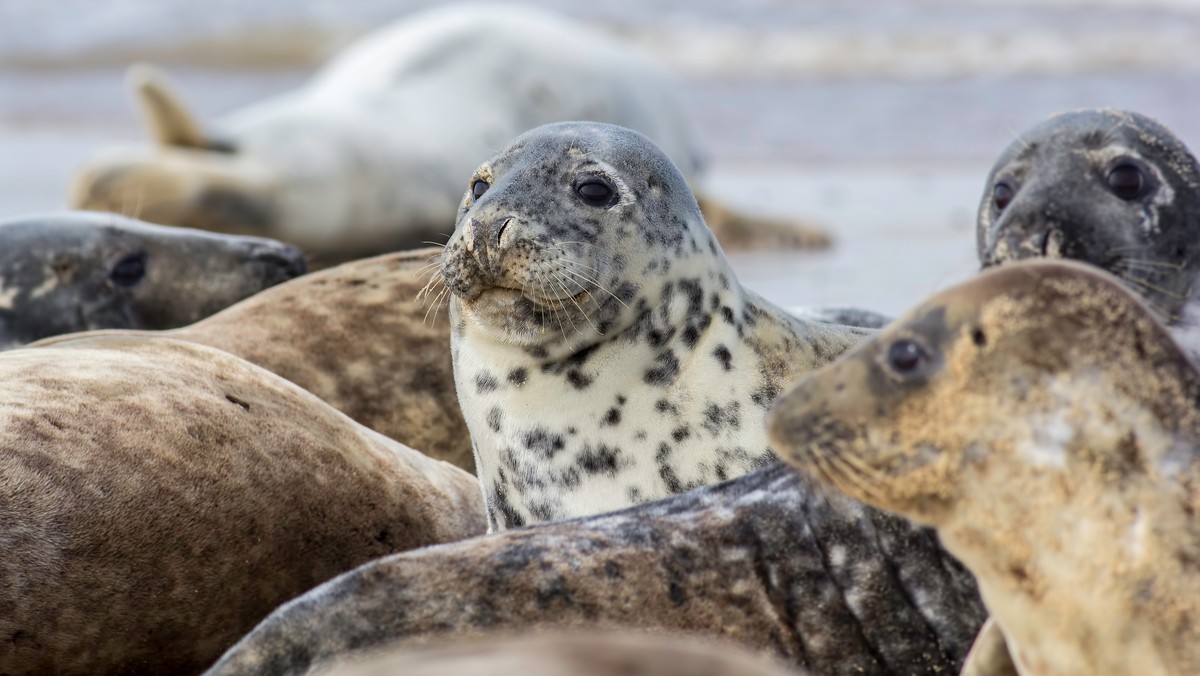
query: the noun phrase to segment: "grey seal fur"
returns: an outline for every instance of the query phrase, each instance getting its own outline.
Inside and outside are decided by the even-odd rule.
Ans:
[[[158,226],[113,214],[85,212],[59,212],[0,220],[0,349],[11,348],[50,336],[102,328],[170,329],[193,323],[261,290],[305,273],[304,255],[294,247],[264,238],[221,235],[194,230]]]
[[[1200,374],[1146,305],[1108,273],[1080,263],[1033,261],[1004,266],[931,298],[842,360],[805,378],[777,401],[768,425],[781,457],[855,497],[936,528],[941,542],[971,570],[1019,672],[1027,674],[1179,674],[1200,672],[1200,522],[1195,517],[1200,497]]]
[[[234,647],[208,672],[210,676],[304,674],[332,660],[375,649],[410,647],[448,641],[463,643],[485,633],[507,634],[540,630],[622,630],[682,632],[725,639],[823,674],[955,674],[986,616],[971,575],[941,549],[932,532],[820,488],[808,477],[778,463],[731,481],[618,512],[504,532],[380,559],[345,574],[280,607]]]
[[[456,389],[470,433],[493,529],[609,511],[735,477],[772,461],[761,420],[776,394],[797,374],[831,360],[870,331],[797,319],[740,286],[679,170],[650,139],[632,130],[595,122],[551,124],[528,131],[473,174],[430,292],[449,297]]]

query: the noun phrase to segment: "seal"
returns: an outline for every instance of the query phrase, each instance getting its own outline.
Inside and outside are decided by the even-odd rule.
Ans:
[[[498,529],[613,510],[732,478],[773,460],[761,422],[774,397],[795,375],[832,359],[870,331],[795,318],[740,286],[679,171],[653,142],[633,130],[597,123],[556,123],[528,131],[474,173],[430,291],[449,292],[455,386],[474,446],[492,527]]]
[[[450,327],[447,315],[416,299],[428,280],[428,260],[441,249],[425,249],[364,259],[316,272],[252,296],[196,324],[163,333],[119,331],[93,332],[85,335],[160,335],[219,348],[277,374],[304,388],[361,424],[431,456],[473,473],[474,463],[470,437],[455,394],[450,349]],[[40,340],[35,346],[51,345],[77,336]]]
[[[605,632],[600,634],[564,633],[490,640],[414,652],[392,652],[358,662],[337,664],[324,672],[330,676],[385,676],[392,673],[410,676],[552,676],[628,676],[632,674],[663,676],[802,676],[800,672],[750,654],[726,642],[699,641],[694,637],[650,636],[625,632]]]
[[[331,661],[378,649],[397,649],[451,641],[461,645],[482,635],[525,633],[546,630],[595,632],[608,629],[695,634],[706,640],[718,637],[822,674],[956,674],[986,616],[972,576],[942,549],[931,531],[823,489],[812,479],[776,461],[768,467],[727,482],[618,512],[514,530],[383,558],[351,571],[281,606],[221,658],[209,675],[310,674]]]
[[[971,570],[1020,673],[1196,673],[1200,665],[1200,569],[1200,526],[1194,517],[1200,468],[1200,375],[1150,310],[1116,279],[1086,264],[1037,261],[1005,266],[933,297],[844,359],[805,378],[778,400],[769,420],[770,437],[783,458],[852,496],[934,527],[945,547]]]
[[[1127,111],[1102,109],[1077,111],[1054,116],[1020,135],[1000,156],[988,177],[977,218],[977,251],[983,267],[1033,257],[1069,258],[1095,265],[1122,279],[1148,303],[1194,353],[1200,353],[1200,205],[1200,167],[1190,150],[1166,127],[1144,115]]]
[[[197,673],[280,603],[337,574],[385,554],[476,535],[486,529],[475,478],[357,425],[291,383],[219,350],[166,338],[112,337],[82,338],[43,348],[14,350],[0,356],[0,589],[0,673]]]
[[[304,257],[295,247],[264,238],[224,236],[193,230],[157,226],[112,214],[62,212],[28,216],[0,221],[0,349],[8,349],[48,336],[101,328],[165,329],[188,325],[261,290],[306,272]]]
[[[325,259],[347,259],[440,242],[454,220],[464,175],[520,133],[544,123],[578,119],[606,121],[638,129],[657,141],[696,180],[703,176],[703,154],[670,78],[633,47],[577,24],[532,8],[488,3],[451,6],[415,14],[366,36],[331,61],[300,89],[244,108],[217,123],[215,132],[206,131],[163,76],[147,66],[130,70],[129,82],[156,146],[108,149],[85,163],[73,182],[71,202],[80,207],[138,214],[147,220],[225,232],[278,237]],[[708,216],[729,247],[826,247],[830,237],[811,226],[748,216],[709,197],[703,200]]]

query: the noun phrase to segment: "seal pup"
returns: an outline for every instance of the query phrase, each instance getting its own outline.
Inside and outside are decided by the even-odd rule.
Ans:
[[[795,318],[740,286],[679,171],[654,143],[636,131],[596,122],[550,124],[527,132],[477,170],[468,183],[455,229],[445,248],[430,290],[449,295],[455,386],[471,436],[492,527],[499,529],[619,509],[734,477],[772,461],[761,420],[776,394],[797,374],[831,360],[870,331]]]
[[[483,634],[509,634],[545,630],[679,632],[721,638],[823,674],[956,674],[986,614],[971,575],[943,551],[932,532],[819,487],[812,479],[778,462],[728,482],[618,512],[518,529],[383,558],[340,576],[279,608],[221,658],[208,674],[307,674],[329,661],[385,647],[392,649],[449,641],[464,643]]]
[[[130,70],[129,83],[156,145],[150,148],[111,148],[88,161],[75,176],[71,203],[86,208],[123,211],[136,203],[147,220],[232,233],[266,235],[290,242],[326,259],[346,259],[438,242],[453,222],[463,176],[517,135],[543,123],[588,118],[636,128],[657,141],[695,179],[703,173],[703,154],[669,78],[637,50],[578,24],[532,8],[490,4],[455,5],[414,14],[368,35],[336,57],[301,88],[232,113],[208,133],[161,74],[146,66]],[[714,228],[730,247],[826,247],[830,237],[815,228],[743,215],[710,198],[703,200]]]
[[[1021,134],[1000,156],[988,176],[978,213],[976,235],[978,258],[984,267],[1032,257],[1068,258],[1090,263],[1119,277],[1151,306],[1192,353],[1200,353],[1200,213],[1200,166],[1185,144],[1160,123],[1135,112],[1103,109],[1075,111],[1054,116]]]
[[[291,383],[217,349],[174,340],[116,336],[79,339],[44,348],[14,350],[0,356],[0,658],[0,674],[194,673],[207,666],[278,604],[343,571],[385,554],[480,534],[486,526],[474,477],[357,425]]]
[[[264,238],[218,235],[194,230],[157,226],[112,214],[81,212],[59,212],[0,220],[0,351],[48,336],[101,328],[165,329],[188,325],[259,291],[305,273],[305,260],[297,248]]]
[[[474,462],[469,434],[455,393],[450,351],[450,329],[447,314],[415,300],[428,279],[428,261],[440,249],[425,249],[364,259],[316,272],[257,294],[191,326],[158,334],[143,332],[94,332],[86,335],[159,335],[215,347],[247,360],[297,384],[361,424],[434,457],[474,473]],[[78,337],[68,336],[35,343],[39,347]]]
[[[800,676],[800,672],[752,654],[725,642],[701,641],[693,637],[636,634],[627,632],[563,633],[485,640],[421,651],[393,651],[364,660],[337,664],[321,672],[326,676],[380,676],[400,674],[411,676],[649,676]]]
[[[1200,375],[1147,307],[1113,277],[1078,263],[1029,262],[1002,267],[932,298],[842,360],[805,378],[777,401],[769,421],[770,437],[783,458],[854,497],[935,527],[944,546],[971,570],[1020,674],[1179,674],[1200,672],[1200,523],[1193,517],[1200,502]]]

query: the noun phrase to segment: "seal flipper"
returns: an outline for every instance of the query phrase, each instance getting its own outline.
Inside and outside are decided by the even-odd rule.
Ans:
[[[156,142],[163,146],[202,149],[220,152],[233,152],[233,145],[229,142],[209,137],[202,130],[201,126],[190,112],[165,72],[149,64],[138,63],[129,67],[126,73],[126,82],[148,130]]]
[[[697,191],[696,198],[706,223],[716,236],[722,247],[727,250],[742,250],[780,248],[791,249],[828,249],[832,244],[832,236],[817,227],[801,222],[750,215],[734,210],[709,196]]]
[[[1018,672],[1009,652],[1002,632],[993,619],[989,618],[981,629],[965,660],[960,676],[1017,676]]]

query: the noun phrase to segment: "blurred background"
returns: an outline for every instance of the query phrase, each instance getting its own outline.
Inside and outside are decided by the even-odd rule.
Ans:
[[[1200,0],[700,0],[528,1],[624,37],[673,70],[712,161],[707,183],[724,200],[746,208],[803,217],[832,231],[838,242],[829,252],[738,254],[733,261],[744,283],[782,305],[854,305],[897,314],[936,290],[975,272],[973,218],[989,165],[1020,131],[1058,111],[1099,106],[1133,109],[1157,117],[1195,148],[1200,141]],[[362,33],[412,11],[441,3],[389,0],[0,0],[0,217],[63,207],[70,175],[84,157],[109,144],[144,138],[122,82],[125,65],[142,59],[167,66],[193,109],[209,120],[245,104],[295,87],[332,53]]]

